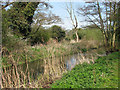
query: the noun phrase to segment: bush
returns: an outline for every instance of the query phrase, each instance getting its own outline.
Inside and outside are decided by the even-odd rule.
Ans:
[[[37,33],[33,34],[31,34],[30,39],[31,45],[39,44],[40,43],[45,44],[49,41],[50,37],[50,36],[47,30],[43,29],[40,29]]]
[[[62,29],[60,26],[55,25],[51,27],[51,37],[57,40],[58,42],[64,39],[65,37],[65,31],[63,30]]]
[[[65,39],[66,41],[70,41],[72,39],[70,37],[66,37]]]
[[[81,39],[83,38],[85,34],[83,33],[78,32],[78,36],[80,40]],[[73,39],[76,39],[76,34],[74,32],[73,36]]]
[[[13,51],[18,50],[24,47],[24,45],[25,47],[27,43],[24,41],[20,39],[21,38],[16,36],[16,35],[9,34],[11,35],[6,35],[6,37],[2,36],[2,47],[4,47],[9,50],[7,51],[11,51],[9,52]],[[10,32],[9,31],[9,33],[10,33]]]
[[[80,50],[84,53],[88,51],[86,50],[88,49],[84,48]]]

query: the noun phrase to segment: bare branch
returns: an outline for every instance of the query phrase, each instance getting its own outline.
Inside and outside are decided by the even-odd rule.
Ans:
[[[9,3],[3,6],[2,4],[2,9],[3,9],[10,5],[14,3],[15,2],[10,2],[12,3]]]

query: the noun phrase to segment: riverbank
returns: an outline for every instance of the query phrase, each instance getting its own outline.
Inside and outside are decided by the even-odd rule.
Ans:
[[[99,47],[101,46],[95,46],[94,44],[90,44],[88,45],[87,43],[89,42],[85,41],[80,41],[82,42],[72,43],[67,42],[61,43],[52,43],[48,45],[40,45],[32,46],[32,47],[27,45],[25,46],[21,49],[11,52],[7,54],[2,57],[2,65],[3,67],[7,67],[12,65],[11,62],[11,61],[15,61],[18,64],[22,64],[28,62],[39,60],[42,60],[55,57],[58,57],[70,55],[81,52],[84,53],[90,52],[91,53],[105,53],[104,50],[104,48]],[[87,47],[85,46],[87,45]]]
[[[95,54],[96,52],[100,54],[103,53],[104,53],[104,48],[97,47],[96,48],[94,44],[87,44],[87,41],[83,41],[83,44],[82,42],[74,43],[65,42],[61,43],[52,43],[48,45],[42,45],[30,46],[26,45],[25,47],[22,47],[11,52],[10,53],[7,49],[6,52],[8,54],[6,54],[2,56],[3,61],[2,62],[3,72],[2,79],[3,77],[2,87],[8,88],[11,87],[18,87],[18,88],[22,87],[27,88],[25,87],[40,88],[48,88],[48,85],[52,83],[59,78],[61,78],[63,74],[67,72],[66,67],[64,63],[64,56],[73,55],[71,54],[79,53],[79,52],[83,54]],[[37,68],[36,72],[41,72],[40,69],[41,67],[43,71],[43,73],[42,74],[38,76],[36,80],[34,80],[35,75],[33,69],[34,65],[36,68],[36,65],[31,64],[33,67],[30,68],[30,63],[28,62],[34,63],[31,61],[36,61],[38,60],[40,64]],[[84,59],[87,57],[82,56],[84,62]],[[89,47],[86,48],[86,43]],[[23,65],[21,64],[26,63]],[[18,67],[21,66],[23,67]]]
[[[53,88],[118,88],[118,60],[120,59],[119,55],[120,57],[120,52],[117,52],[113,53],[107,56],[101,57],[94,61],[96,62],[94,63],[87,64],[87,63],[80,64],[76,66],[70,71],[66,73],[68,74],[64,74],[62,78],[60,80],[56,80],[51,86]]]

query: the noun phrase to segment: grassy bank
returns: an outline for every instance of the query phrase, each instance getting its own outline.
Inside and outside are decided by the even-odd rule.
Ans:
[[[21,43],[21,48],[17,48],[17,49],[13,51],[13,50],[10,51],[6,49],[4,49],[4,53],[5,53],[2,57],[3,60],[2,65],[4,67],[3,70],[3,74],[2,79],[3,77],[2,87],[7,87],[5,88],[14,87],[28,87],[37,88],[35,87],[44,88],[49,88],[49,84],[53,83],[56,79],[61,78],[62,74],[67,72],[66,67],[64,64],[64,58],[62,58],[66,55],[68,55],[81,52],[84,53],[94,53],[100,51],[99,53],[103,52],[104,51],[103,47],[102,49],[97,47],[95,47],[95,43],[89,43],[88,45],[88,41],[81,41],[77,43],[62,42],[60,43],[51,43],[47,45],[44,45],[40,44],[35,46],[25,45],[23,48]],[[30,76],[31,71],[29,71],[29,63],[27,62],[36,61],[34,60],[39,60],[39,61],[44,64],[41,66],[44,66],[44,73],[39,76],[35,82],[33,76]],[[24,64],[22,63],[26,63],[26,68],[24,68],[24,72],[22,67],[16,67],[20,65],[18,64]],[[87,45],[88,47],[85,46]],[[92,49],[95,48],[97,49]],[[10,66],[12,67],[7,67]],[[32,69],[31,67],[30,69]],[[6,67],[8,68],[5,68]],[[10,70],[7,70],[8,69]],[[34,74],[34,71],[33,72]]]
[[[84,53],[91,51],[93,51],[94,54],[94,52],[98,52],[100,53],[104,51],[103,47],[102,49],[99,49],[99,47],[94,45],[98,42],[90,43],[87,41],[83,41],[85,40],[81,41],[77,43],[71,43],[67,42],[59,43],[52,43],[48,45],[38,45],[34,46],[24,45],[22,48],[18,49],[15,50],[10,52],[10,51],[6,49],[2,50],[5,52],[5,56],[4,54],[2,58],[2,63],[4,67],[11,66],[11,61],[14,61],[18,63],[16,64],[21,64],[27,62],[25,61],[29,62],[37,60],[43,60],[49,58],[49,59],[53,57],[58,57],[67,55],[71,55],[72,54],[81,52]],[[96,48],[95,49],[95,50],[92,49]],[[88,43],[90,44],[87,44]]]
[[[120,52],[117,52],[113,53],[107,56],[101,57],[96,60],[94,64],[93,63],[89,64],[86,63],[78,65],[73,69],[67,73],[68,74],[63,75],[62,79],[56,81],[50,86],[53,88],[118,88],[118,60],[120,59],[119,55],[120,57]]]

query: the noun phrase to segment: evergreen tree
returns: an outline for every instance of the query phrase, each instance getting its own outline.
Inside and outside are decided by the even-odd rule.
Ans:
[[[9,19],[11,23],[10,26],[14,33],[23,35],[24,36],[28,36],[31,31],[31,25],[33,21],[33,16],[36,9],[39,3],[40,2],[15,2],[11,8],[8,12],[9,12]]]

